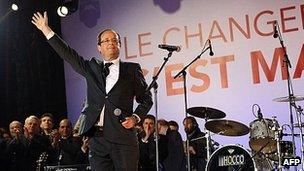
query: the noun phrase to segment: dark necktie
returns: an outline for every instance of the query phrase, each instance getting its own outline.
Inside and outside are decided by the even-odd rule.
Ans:
[[[109,63],[105,63],[104,66],[103,73],[105,78],[108,76],[110,71],[109,72],[109,67],[114,63],[110,62]]]

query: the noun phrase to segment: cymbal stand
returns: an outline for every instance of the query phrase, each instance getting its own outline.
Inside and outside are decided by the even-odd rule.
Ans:
[[[211,138],[210,131],[205,128],[206,133],[205,137],[206,135],[206,144],[207,156],[206,161],[208,162],[210,158],[211,152],[211,147],[210,149],[211,143]],[[205,119],[205,122],[209,121],[208,120],[207,116]]]
[[[181,76],[183,77],[183,83],[184,97],[185,117],[189,116],[188,115],[187,112],[188,107],[187,102],[187,95],[186,78],[186,74],[187,76],[186,70],[189,66],[199,59],[203,53],[209,49],[210,49],[210,47],[209,45],[206,49],[207,42],[210,40],[207,40],[205,44],[201,53],[193,60],[187,65],[178,73],[174,76],[174,80],[175,79]],[[186,145],[187,153],[187,171],[191,171],[190,157],[189,144],[189,136],[187,135]]]
[[[159,171],[159,148],[158,141],[159,137],[158,130],[158,109],[157,96],[157,92],[158,86],[157,82],[156,82],[160,73],[165,65],[168,61],[171,56],[173,51],[171,51],[169,50],[168,56],[164,58],[164,62],[162,64],[160,68],[155,76],[153,76],[153,79],[149,86],[147,87],[146,92],[150,91],[153,87],[154,91],[154,97],[155,115],[155,139],[156,147],[155,145],[156,155],[156,171]]]
[[[296,114],[297,118],[297,121],[299,126],[300,132],[300,136],[301,152],[301,157],[302,171],[304,171],[304,148],[303,141],[304,143],[303,136],[303,128],[301,122],[302,124],[301,116],[304,115],[303,112],[303,108],[302,110],[301,106],[296,106],[295,102],[293,105],[294,109],[295,108],[297,115]]]
[[[282,127],[278,126],[279,127],[275,126],[276,125],[276,121],[274,116],[273,121],[274,126],[273,126],[272,130],[274,130],[275,134],[275,138],[277,147],[278,163],[277,169],[279,170],[277,171],[282,171],[283,166],[282,165],[282,159],[281,148],[280,144],[281,140],[280,139],[282,131]]]

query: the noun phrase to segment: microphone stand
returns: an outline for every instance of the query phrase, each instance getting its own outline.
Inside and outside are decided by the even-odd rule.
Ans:
[[[160,68],[155,76],[153,76],[153,80],[152,81],[146,90],[146,92],[150,91],[153,87],[154,91],[154,95],[155,117],[155,138],[156,148],[155,146],[156,154],[156,171],[159,171],[159,153],[158,149],[159,149],[158,141],[159,137],[158,130],[158,109],[157,96],[157,92],[158,86],[157,82],[156,82],[160,73],[163,69],[165,65],[168,61],[169,59],[172,55],[173,50],[168,50],[169,53],[168,53],[167,57],[165,57],[163,62]]]
[[[291,68],[291,64],[289,59],[288,56],[285,46],[283,42],[282,35],[280,29],[279,24],[277,24],[278,29],[278,35],[277,35],[279,39],[281,47],[282,47],[284,54],[283,67],[285,63],[287,77],[288,95],[289,101],[289,105],[290,121],[292,137],[293,151],[293,155],[296,155],[295,139],[293,113],[292,108],[295,107],[297,112],[297,110],[295,102],[295,98],[292,83],[289,69]],[[301,156],[302,166],[302,170],[304,170],[304,165],[303,160],[304,162],[304,157],[303,153],[304,153],[302,130],[301,126],[300,128],[301,147]],[[298,122],[301,120],[301,116],[298,116],[301,114],[296,113],[297,115],[297,120]],[[296,171],[296,167],[295,166],[295,171]],[[274,38],[276,38],[275,36],[274,34]],[[298,123],[299,125],[302,123]]]
[[[209,49],[210,49],[210,47],[209,45],[206,49],[206,43],[201,53],[193,60],[187,65],[178,73],[174,76],[174,79],[181,76],[182,74],[183,80],[184,94],[185,114],[185,118],[189,117],[188,116],[187,111],[188,107],[187,102],[187,95],[186,78],[186,69],[201,57],[202,54]],[[189,142],[189,135],[187,134],[186,146],[187,154],[187,170],[189,171],[191,170],[190,159]]]

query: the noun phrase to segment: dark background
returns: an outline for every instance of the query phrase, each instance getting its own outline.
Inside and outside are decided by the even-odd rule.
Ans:
[[[42,33],[31,23],[31,17],[35,11],[48,11],[50,25],[57,34],[61,34],[60,19],[56,13],[56,9],[60,2],[59,0],[18,0],[19,8],[18,12],[10,12],[7,16],[6,14],[10,7],[13,1],[9,0],[1,0],[0,3],[0,88],[0,127],[8,128],[9,123],[13,120],[18,120],[23,123],[25,118],[30,115],[34,115],[39,116],[45,112],[53,113],[56,123],[61,119],[67,116],[64,70],[63,62],[55,52],[51,49]]]

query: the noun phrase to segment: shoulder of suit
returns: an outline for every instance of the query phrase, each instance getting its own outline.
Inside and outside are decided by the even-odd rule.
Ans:
[[[128,62],[120,61],[120,64],[123,65],[128,66],[134,68],[140,67],[140,64],[138,63],[132,62]]]
[[[97,57],[92,57],[89,61],[94,63],[101,64],[102,64],[102,61],[96,58]]]

